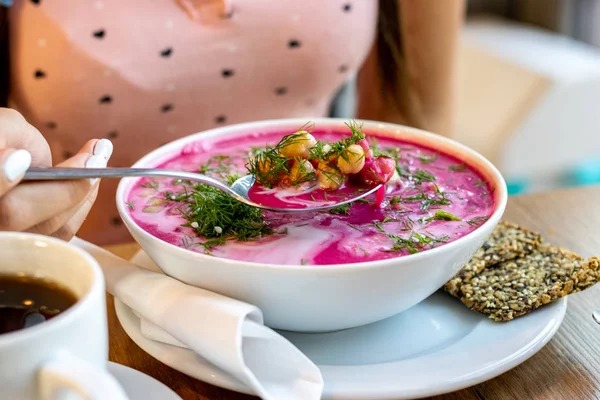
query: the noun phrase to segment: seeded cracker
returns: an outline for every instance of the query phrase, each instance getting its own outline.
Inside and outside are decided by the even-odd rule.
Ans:
[[[531,253],[542,241],[540,235],[518,226],[507,222],[501,222],[496,227],[489,238],[475,254],[471,260],[444,286],[445,290],[455,297],[462,297],[461,286],[486,268],[490,267],[515,258]]]
[[[559,298],[585,289],[592,286],[600,280],[600,260],[595,257],[585,260],[581,257],[569,251],[543,244],[532,253],[516,259],[502,263],[494,267],[485,269],[459,288],[462,294],[461,301],[468,307],[474,310],[485,314],[495,321],[508,321],[532,311]]]

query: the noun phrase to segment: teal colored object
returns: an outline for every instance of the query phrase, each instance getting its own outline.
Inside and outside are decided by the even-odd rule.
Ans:
[[[507,187],[508,195],[511,196],[523,193],[527,190],[527,182],[524,180],[507,180],[506,183],[507,183]]]
[[[596,184],[600,183],[600,158],[595,160],[589,160],[578,165],[574,167],[568,175],[568,180],[570,184],[577,185],[587,185]]]

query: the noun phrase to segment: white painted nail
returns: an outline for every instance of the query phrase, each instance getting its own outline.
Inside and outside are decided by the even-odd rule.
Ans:
[[[107,160],[104,156],[100,155],[93,155],[86,161],[85,166],[87,168],[105,168],[107,164]]]
[[[107,159],[103,158],[105,157],[101,155],[92,155],[86,162],[85,167],[88,168],[105,168],[107,165]],[[92,186],[94,186],[99,180],[99,178],[91,178],[92,179],[89,179],[91,187]]]
[[[13,152],[8,156],[4,162],[3,169],[4,174],[7,179],[11,182],[15,181],[25,173],[30,166],[32,159],[30,153],[26,150],[21,149]]]
[[[96,144],[93,151],[93,154],[102,156],[107,160],[109,160],[113,152],[113,145],[111,141],[107,139],[100,139]]]

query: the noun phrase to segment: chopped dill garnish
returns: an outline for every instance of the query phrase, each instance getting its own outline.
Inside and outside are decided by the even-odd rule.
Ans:
[[[471,226],[479,226],[481,225],[488,220],[488,217],[484,216],[477,216],[473,218],[464,222],[466,222]]]
[[[347,224],[348,226],[360,232],[362,232],[362,230],[358,227],[352,224],[348,223]]]
[[[402,166],[398,166],[396,169],[400,177],[404,178],[412,182],[417,185],[421,184],[424,182],[434,182],[436,179],[434,175],[429,172],[422,169],[417,169],[412,172],[406,164]]]
[[[199,169],[199,173],[203,174],[214,175],[218,177],[223,178],[229,172],[231,161],[231,156],[227,155],[212,155]]]
[[[144,188],[149,188],[157,190],[158,188],[158,183],[155,179],[151,179],[140,185],[140,186]]]
[[[233,185],[234,182],[241,178],[240,174],[236,172],[225,176],[226,181],[229,186]]]
[[[275,233],[265,222],[261,210],[244,204],[234,199],[220,190],[204,184],[195,184],[185,188],[184,192],[178,194],[177,199],[185,203],[179,210],[187,222],[186,226],[190,227],[207,240],[201,244],[208,250],[217,245],[225,243],[226,240],[233,239],[240,241],[247,241]]]
[[[390,201],[390,205],[396,205],[400,203],[401,202],[401,198],[398,196],[393,196]]]
[[[309,261],[304,259],[301,259],[300,262],[301,265],[307,265]]]
[[[479,188],[482,187],[486,187],[487,185],[487,183],[486,182],[479,179],[476,183],[475,186]]]
[[[383,229],[382,224],[386,222],[382,221],[375,221],[371,224],[374,226],[382,233],[386,233],[387,232]]]
[[[347,203],[328,210],[329,214],[347,215],[349,214],[349,210],[351,207],[351,203]]]
[[[423,164],[428,164],[433,162],[436,161],[439,155],[436,152],[435,154],[431,156],[427,156],[420,154],[417,156],[415,157]]]
[[[425,193],[422,189],[418,194],[414,195],[405,197],[403,200],[408,202],[421,201],[421,210],[428,210],[432,205],[437,206],[445,205],[449,205],[452,203],[450,199],[448,199],[445,192],[441,191],[437,185],[435,185],[435,191],[430,194]]]
[[[391,234],[386,234],[393,242],[393,247],[388,250],[382,250],[385,252],[391,252],[400,251],[404,249],[411,254],[417,253],[428,248],[432,248],[436,244],[445,242],[450,238],[447,236],[437,238],[433,236],[429,236],[425,234],[412,231],[408,237],[406,238]]]
[[[468,170],[466,165],[464,164],[458,164],[456,165],[452,165],[448,166],[448,171],[455,172],[465,172]]]
[[[365,199],[359,199],[354,202],[368,204],[371,202],[369,200]]]
[[[132,201],[130,201],[126,203],[129,208],[129,209],[134,210],[135,203],[132,199]]]
[[[443,210],[437,210],[433,216],[424,220],[427,222],[429,222],[433,220],[452,221],[462,221],[462,219],[447,211]]]

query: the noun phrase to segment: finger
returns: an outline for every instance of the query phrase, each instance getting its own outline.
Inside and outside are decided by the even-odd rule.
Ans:
[[[69,239],[80,227],[97,197],[99,185],[99,180],[95,179],[90,192],[82,202],[74,207],[54,217],[28,229],[29,232],[51,235],[64,239]],[[112,154],[113,148],[112,143],[106,139],[98,140],[94,139],[86,143],[79,152],[87,155],[86,151],[93,152],[93,157],[89,158],[86,163],[87,167],[103,168],[106,164],[105,156],[108,160]],[[77,160],[69,160],[69,162],[77,163]],[[65,167],[64,163],[60,165]]]
[[[0,198],[11,189],[18,184],[29,167],[31,163],[31,154],[26,150],[22,150],[7,149],[5,150],[0,150]]]
[[[59,214],[34,226],[27,229],[26,232],[35,233],[46,235],[52,235],[62,238],[64,237],[54,234],[60,231],[78,212],[83,207],[87,207],[88,211],[95,200],[97,195],[100,182],[97,180],[93,185],[91,190],[85,198],[81,202],[70,209]],[[90,203],[89,207],[86,206]]]
[[[51,154],[48,143],[37,129],[28,123],[22,115],[14,109],[6,108],[0,108],[0,148],[5,148],[24,149],[28,150],[32,158],[32,165],[48,167],[52,165]]]
[[[59,229],[52,233],[53,236],[66,241],[71,240],[79,230],[86,218],[98,195],[98,191],[96,188],[84,201],[79,208],[74,211],[68,220]]]
[[[45,224],[35,228],[37,232],[49,234],[57,230],[55,221],[48,221],[76,207],[87,197],[95,184],[86,178],[81,180],[40,182],[18,185],[0,200],[0,230],[24,231],[33,229],[38,224]],[[84,151],[93,147],[94,152],[106,151],[98,147],[100,140],[93,143],[88,142],[80,153],[58,165],[62,167],[86,167],[101,168],[106,166],[107,160],[101,155],[92,155]]]

